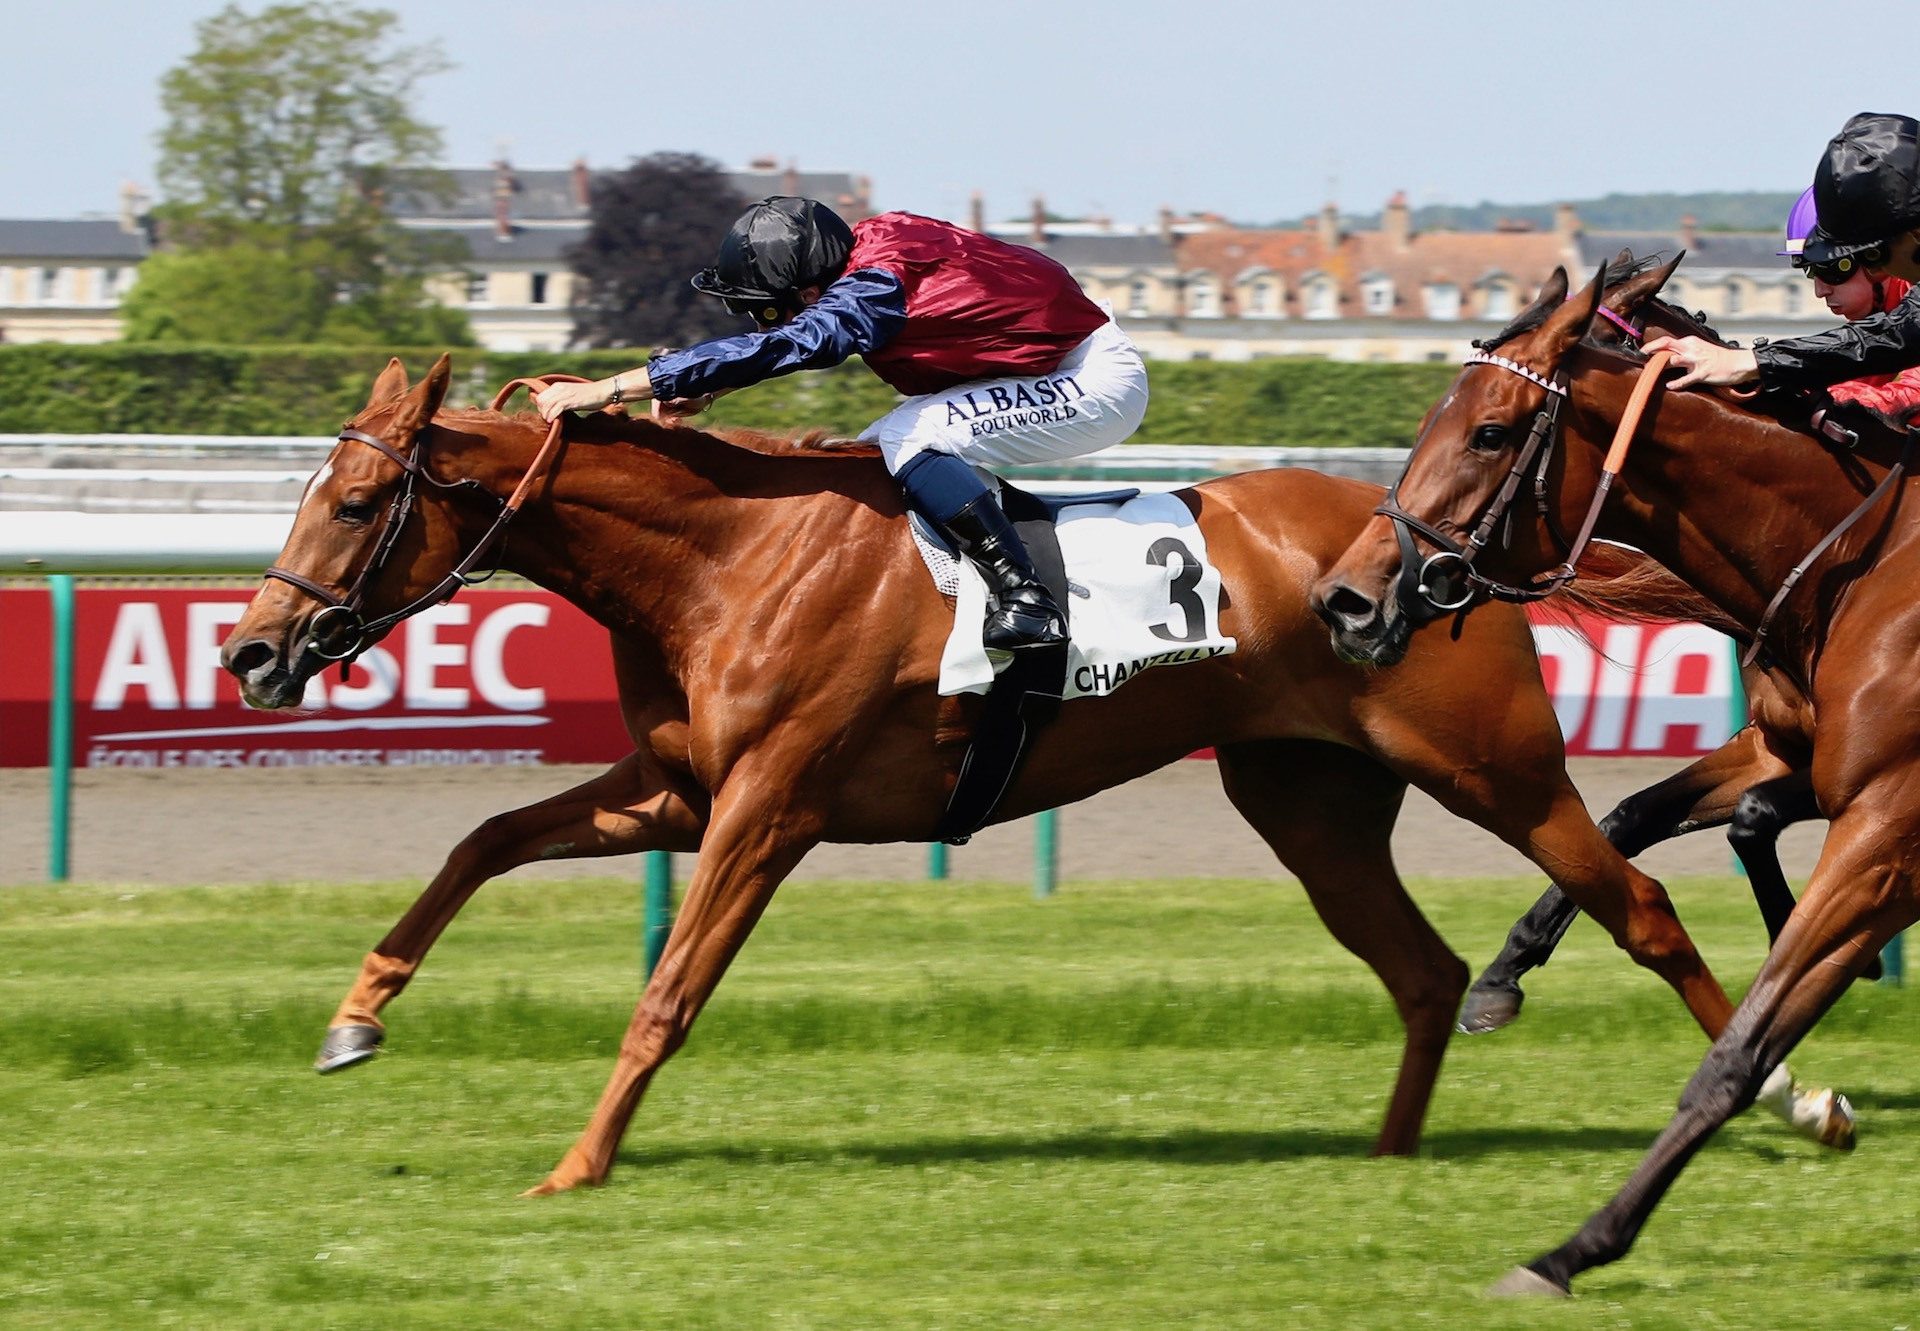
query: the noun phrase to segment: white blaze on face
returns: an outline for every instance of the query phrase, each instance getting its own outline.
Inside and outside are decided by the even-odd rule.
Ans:
[[[315,492],[324,486],[331,476],[333,471],[332,463],[329,458],[310,480],[303,494],[300,506],[302,510]]]

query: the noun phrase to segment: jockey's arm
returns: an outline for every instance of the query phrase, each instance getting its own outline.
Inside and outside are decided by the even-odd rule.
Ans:
[[[829,285],[816,301],[794,317],[773,327],[710,341],[654,357],[644,366],[592,383],[551,385],[534,399],[542,415],[549,420],[568,410],[593,410],[612,402],[617,381],[621,401],[660,400],[663,405],[707,402],[717,395],[799,370],[825,368],[883,347],[897,336],[906,319],[905,293],[898,279],[884,270],[870,269],[847,274]]]
[[[1771,342],[1754,352],[1761,383],[1768,388],[1823,388],[1862,377],[1894,374],[1920,365],[1920,287],[1915,288],[1891,310],[1811,335]]]

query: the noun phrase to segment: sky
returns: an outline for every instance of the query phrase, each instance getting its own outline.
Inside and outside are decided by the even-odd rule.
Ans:
[[[1026,214],[1038,194],[1055,213],[1149,223],[1162,205],[1254,223],[1300,218],[1328,201],[1366,213],[1403,188],[1413,203],[1546,202],[1618,192],[1803,189],[1826,141],[1855,110],[1920,111],[1920,84],[1874,52],[1877,40],[1906,41],[1915,10],[1910,0],[1849,0],[1843,13],[1773,0],[1447,3],[1245,0],[838,0],[830,5],[794,0],[360,0],[401,14],[408,42],[436,42],[455,67],[423,85],[417,112],[445,133],[447,166],[482,166],[503,152],[520,167],[617,166],[656,150],[699,152],[734,167],[760,156],[871,176],[875,205],[962,219],[976,189],[996,219]],[[0,90],[0,218],[112,214],[123,181],[153,185],[160,75],[194,48],[194,25],[221,7],[210,0],[61,0],[10,26],[8,71]]]

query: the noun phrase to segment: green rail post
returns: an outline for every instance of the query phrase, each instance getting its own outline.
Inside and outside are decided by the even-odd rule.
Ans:
[[[1881,983],[1897,987],[1904,984],[1904,932],[1894,936],[1887,944],[1881,954],[1883,972]]]
[[[75,600],[73,576],[55,573],[48,578],[52,609],[52,643],[48,765],[50,785],[49,879],[57,883],[70,879],[71,806],[73,727],[73,673],[75,622]]]
[[[1049,809],[1039,814],[1036,820],[1035,835],[1033,892],[1037,899],[1044,899],[1053,895],[1057,884],[1058,860],[1057,810]]]
[[[1745,728],[1751,719],[1749,703],[1744,686],[1741,663],[1741,648],[1737,642],[1729,641],[1728,650],[1732,659],[1732,672],[1730,690],[1730,736]],[[1747,875],[1745,865],[1736,852],[1732,854],[1734,872],[1743,877]]]
[[[663,953],[673,920],[673,865],[671,852],[655,850],[646,853],[643,936],[645,977],[651,977]]]
[[[942,841],[937,841],[928,845],[927,876],[930,881],[945,881],[949,875],[949,845]]]

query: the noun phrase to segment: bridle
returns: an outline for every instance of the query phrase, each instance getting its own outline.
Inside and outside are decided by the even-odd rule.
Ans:
[[[371,434],[343,426],[337,441],[369,445],[401,467],[404,476],[372,545],[372,552],[343,595],[316,581],[277,564],[265,570],[264,577],[284,581],[324,603],[307,623],[305,649],[327,661],[341,661],[345,667],[389,628],[423,610],[450,600],[461,588],[486,583],[499,569],[498,561],[482,575],[471,573],[500,542],[528,493],[548,474],[562,444],[564,413],[551,423],[544,443],[509,498],[487,495],[499,505],[491,525],[464,557],[428,591],[397,610],[368,621],[363,613],[366,592],[385,568],[412,513],[421,483],[446,494],[488,493],[477,480],[442,481],[424,466],[430,420],[412,435],[404,452]],[[554,375],[512,381],[497,393],[490,409],[498,411],[520,387],[535,392],[553,382],[580,382],[576,376]]]
[[[1569,580],[1572,560],[1541,582],[1519,587],[1491,579],[1475,567],[1475,561],[1504,523],[1502,549],[1510,545],[1513,527],[1510,510],[1523,485],[1531,481],[1539,513],[1566,549],[1546,494],[1547,471],[1560,434],[1560,415],[1569,394],[1563,374],[1549,378],[1513,360],[1479,349],[1464,363],[1492,365],[1516,374],[1547,390],[1544,403],[1534,414],[1528,436],[1502,484],[1464,543],[1411,513],[1400,503],[1400,489],[1407,473],[1403,471],[1374,512],[1393,521],[1402,563],[1395,590],[1402,610],[1416,626],[1488,599],[1524,603],[1549,597]],[[1415,535],[1437,548],[1422,560]]]
[[[1398,498],[1405,470],[1373,512],[1393,521],[1401,558],[1395,596],[1412,625],[1419,626],[1487,599],[1523,604],[1550,598],[1576,579],[1578,562],[1590,544],[1601,508],[1622,465],[1647,401],[1670,357],[1662,351],[1645,364],[1618,428],[1593,497],[1576,538],[1568,541],[1548,496],[1548,471],[1561,434],[1560,414],[1570,395],[1566,373],[1557,370],[1551,378],[1518,362],[1482,349],[1467,358],[1466,365],[1487,364],[1520,376],[1546,390],[1546,401],[1535,413],[1529,433],[1509,472],[1464,545],[1405,509]],[[1501,582],[1482,573],[1474,563],[1502,526],[1501,548],[1510,547],[1513,529],[1511,508],[1522,486],[1530,482],[1542,522],[1566,556],[1557,568],[1522,587]],[[1414,539],[1418,534],[1438,549],[1423,560]]]

